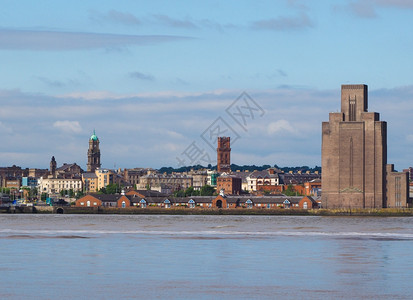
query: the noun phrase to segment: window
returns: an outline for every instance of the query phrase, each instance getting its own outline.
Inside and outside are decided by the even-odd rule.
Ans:
[[[246,202],[247,206],[247,208],[251,209],[253,207],[253,203],[249,198]]]
[[[121,205],[123,209],[124,208],[126,207],[126,202],[124,201],[123,200]]]
[[[303,205],[303,209],[308,209],[308,206],[307,201],[304,201]]]
[[[170,200],[166,199],[164,202],[165,208],[170,208],[171,207],[171,203]]]
[[[191,198],[188,202],[189,206],[189,208],[195,208],[195,201],[192,199]]]

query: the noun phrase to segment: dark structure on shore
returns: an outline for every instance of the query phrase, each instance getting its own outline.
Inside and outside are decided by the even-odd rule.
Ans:
[[[408,197],[408,174],[403,172],[395,172],[392,164],[387,164],[387,123],[379,119],[379,113],[366,111],[368,106],[366,85],[342,85],[341,92],[341,112],[329,113],[329,122],[323,122],[322,127],[322,204],[324,208],[368,208],[407,207]]]

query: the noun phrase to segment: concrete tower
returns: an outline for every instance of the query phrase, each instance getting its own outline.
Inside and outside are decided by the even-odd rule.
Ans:
[[[92,172],[93,173],[96,169],[101,167],[100,156],[99,144],[99,140],[94,131],[92,136],[90,137],[89,142],[89,148],[87,153],[88,157],[87,170],[88,173]]]
[[[230,164],[231,166],[230,159],[230,154],[231,150],[230,145],[230,137],[218,137],[217,158],[217,171],[221,173],[222,172],[230,173],[231,171]]]
[[[394,172],[392,165],[387,165],[387,123],[380,120],[379,113],[367,111],[367,85],[342,85],[341,92],[341,113],[330,113],[328,122],[323,122],[322,127],[322,204],[324,208],[360,208],[405,207],[407,203],[407,193],[408,183],[406,175],[402,173]],[[397,185],[396,189],[386,188],[393,183]],[[397,205],[394,199],[399,199]]]

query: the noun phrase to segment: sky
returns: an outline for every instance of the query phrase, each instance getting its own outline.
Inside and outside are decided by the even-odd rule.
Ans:
[[[88,140],[95,130],[100,142],[102,168],[161,167],[216,163],[215,142],[218,135],[231,136],[231,162],[240,165],[321,166],[321,123],[328,120],[328,113],[340,110],[340,89],[342,84],[367,84],[369,89],[369,111],[379,112],[381,119],[388,122],[388,160],[399,170],[413,165],[413,135],[409,121],[413,112],[413,2],[406,0],[366,0],[308,1],[301,0],[235,1],[139,1],[135,0],[111,1],[57,1],[1,0],[0,16],[0,166],[15,165],[32,168],[48,168],[51,157],[55,155],[58,166],[74,162],[86,169]]]

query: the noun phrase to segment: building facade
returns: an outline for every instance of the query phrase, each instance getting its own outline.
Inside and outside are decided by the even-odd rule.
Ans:
[[[225,175],[217,178],[217,191],[221,191],[222,189],[225,194],[234,195],[238,195],[241,193],[242,187],[242,178],[231,175]]]
[[[324,208],[378,208],[387,207],[393,203],[397,203],[398,207],[406,207],[408,194],[406,193],[408,182],[407,173],[395,173],[391,167],[387,167],[387,124],[379,119],[379,113],[367,111],[368,106],[366,85],[343,85],[341,89],[341,112],[329,113],[329,122],[323,122],[322,127],[322,202]],[[397,181],[401,186],[394,193],[390,193],[387,188],[390,181]],[[395,201],[394,196],[400,197],[400,201]]]
[[[220,173],[230,173],[231,169],[230,164],[231,166],[230,157],[231,150],[230,145],[230,137],[218,137],[217,158],[217,171]]]
[[[81,178],[41,178],[38,180],[38,184],[39,192],[42,193],[46,193],[50,195],[58,194],[62,191],[66,191],[73,190],[74,194],[75,193],[79,191],[82,191],[82,182]]]
[[[87,154],[88,158],[87,167],[87,172],[91,173],[95,172],[95,170],[101,167],[100,154],[99,144],[100,144],[99,140],[94,131],[93,135],[90,137],[89,142],[89,148]]]

